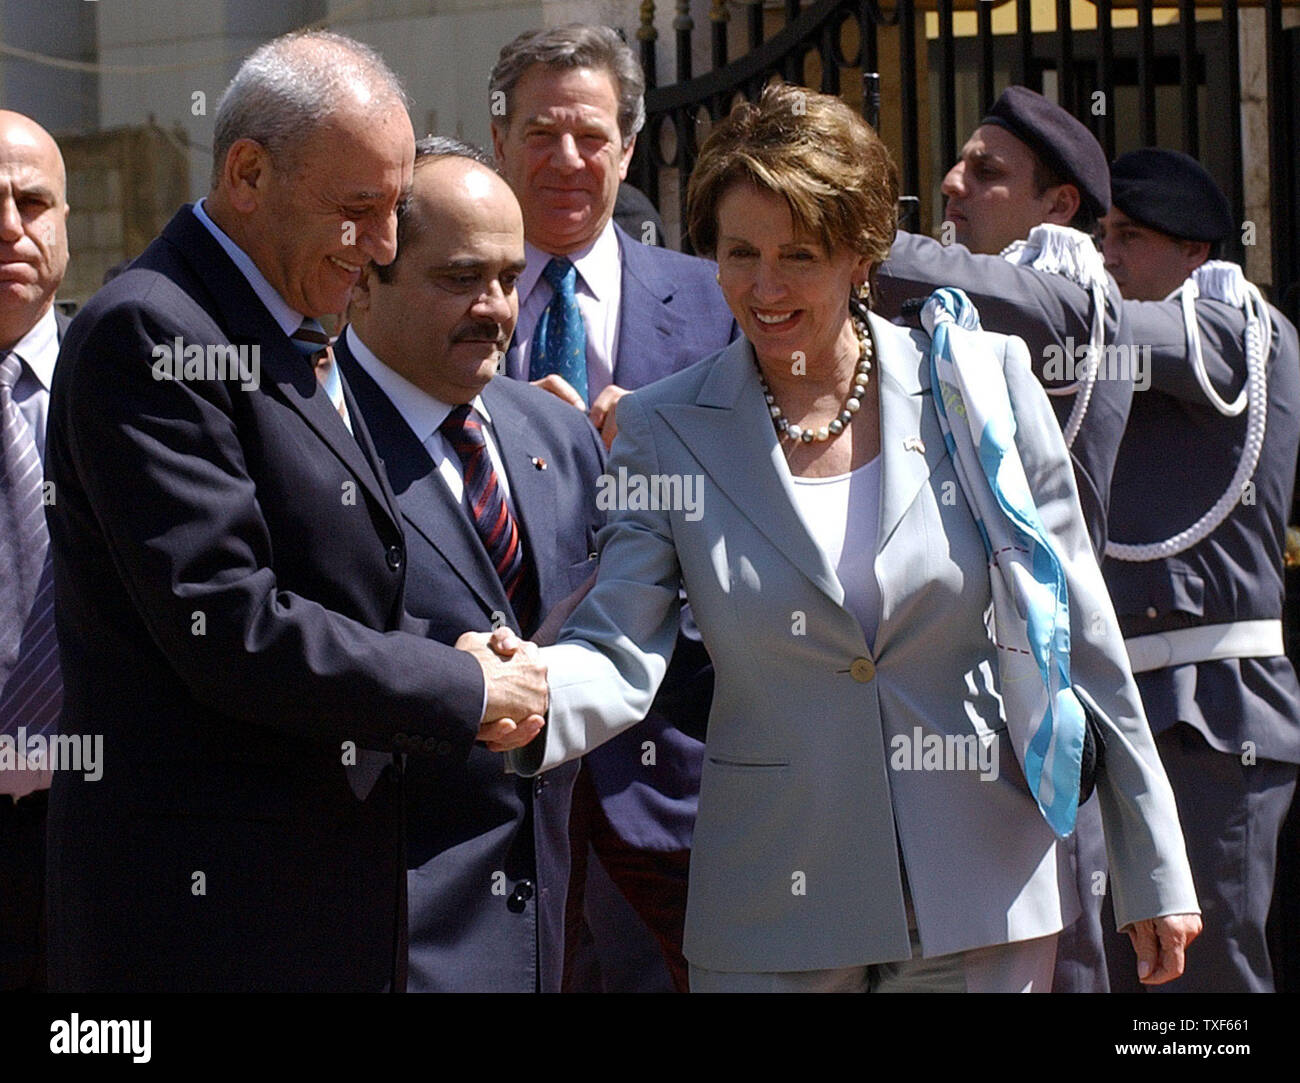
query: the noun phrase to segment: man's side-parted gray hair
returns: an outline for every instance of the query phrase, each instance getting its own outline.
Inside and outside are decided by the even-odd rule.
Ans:
[[[559,27],[527,31],[502,48],[498,60],[491,73],[489,87],[489,102],[498,102],[497,92],[503,92],[507,118],[511,116],[513,90],[525,71],[537,63],[553,69],[591,68],[608,70],[615,80],[618,96],[618,121],[624,147],[628,145],[645,123],[644,95],[645,85],[644,74],[632,50],[613,28],[581,24],[570,24]]]
[[[377,99],[391,99],[408,108],[409,103],[399,80],[375,49],[342,35],[325,30],[290,33],[265,43],[246,58],[220,99],[216,112],[213,157],[212,186],[216,188],[230,148],[240,139],[252,139],[264,146],[281,169],[292,165],[292,153],[338,108],[345,93],[359,85],[368,88]]]

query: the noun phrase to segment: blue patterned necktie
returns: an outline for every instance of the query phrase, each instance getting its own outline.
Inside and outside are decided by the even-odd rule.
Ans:
[[[54,731],[62,704],[62,688],[55,631],[53,589],[42,487],[43,473],[34,435],[12,394],[22,371],[22,361],[12,352],[0,362],[0,596],[0,733],[15,735],[24,726],[29,737]]]
[[[463,466],[465,495],[476,530],[511,603],[521,632],[531,628],[539,607],[538,589],[517,523],[506,502],[487,448],[481,422],[469,404],[455,406],[439,428],[453,447]]]
[[[553,295],[537,324],[532,351],[529,379],[536,380],[551,374],[558,375],[568,382],[587,404],[588,394],[585,326],[576,301],[577,270],[570,260],[562,256],[550,260],[542,274],[553,290]]]

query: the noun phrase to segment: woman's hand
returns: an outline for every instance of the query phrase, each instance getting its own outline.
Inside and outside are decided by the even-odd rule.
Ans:
[[[1136,922],[1126,927],[1138,958],[1138,978],[1145,985],[1161,984],[1180,977],[1185,969],[1185,949],[1202,931],[1201,916],[1194,914],[1176,914]]]

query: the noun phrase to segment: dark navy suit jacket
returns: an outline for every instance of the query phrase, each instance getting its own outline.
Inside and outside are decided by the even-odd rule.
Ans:
[[[503,757],[476,744],[467,758],[453,763],[409,762],[405,774],[410,965],[407,985],[411,991],[559,991],[563,959],[563,913],[569,873],[568,819],[576,762],[532,780],[505,774]],[[535,634],[536,626],[519,628],[503,588],[465,509],[456,503],[415,434],[348,347],[352,329],[335,344],[335,356],[373,436],[404,520],[408,557],[405,608],[433,638],[452,645],[465,630],[489,631],[498,613],[526,637]],[[605,519],[595,502],[595,480],[603,471],[605,447],[583,415],[548,393],[519,382],[497,378],[482,392],[524,542],[538,572],[542,615],[583,584],[595,569],[595,536]]]
[[[678,850],[690,848],[697,806],[703,744],[678,726],[700,730],[712,695],[712,669],[701,643],[679,636],[672,662],[653,709],[644,721],[589,754],[584,760],[610,824],[624,841],[640,849]],[[718,351],[737,336],[737,328],[716,281],[714,263],[655,246],[641,244],[616,226],[622,270],[619,327],[613,383],[633,390],[675,373]],[[529,366],[521,351],[513,345],[506,358],[506,374],[526,381]],[[653,765],[643,750],[646,741],[653,742]]]
[[[58,990],[377,990],[404,983],[406,959],[400,775],[389,767],[363,802],[352,792],[344,766],[358,748],[464,763],[476,736],[483,698],[482,672],[474,658],[411,631],[402,606],[407,564],[401,517],[354,401],[348,403],[356,436],[349,434],[307,363],[206,228],[185,206],[132,266],[93,296],[65,334],[52,388],[46,466],[57,496],[48,509],[64,689],[63,732],[103,736],[102,778],[58,771],[50,796],[48,866],[50,985]],[[245,347],[258,350],[260,379],[156,379],[155,349],[177,343]]]

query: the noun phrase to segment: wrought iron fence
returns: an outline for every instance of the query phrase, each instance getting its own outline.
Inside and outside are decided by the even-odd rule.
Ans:
[[[912,229],[935,225],[939,179],[956,158],[962,142],[1003,87],[1016,82],[1051,95],[1092,129],[1109,156],[1142,144],[1174,147],[1199,158],[1220,182],[1244,230],[1228,247],[1228,255],[1243,260],[1248,245],[1268,243],[1251,261],[1255,275],[1271,283],[1275,300],[1294,317],[1300,290],[1293,206],[1300,193],[1290,151],[1296,137],[1300,30],[1283,29],[1283,0],[1260,0],[1266,80],[1262,101],[1247,102],[1267,133],[1267,170],[1251,149],[1248,172],[1244,140],[1240,0],[1215,2],[1131,0],[915,0],[820,0],[805,6],[798,0],[713,0],[708,16],[710,70],[695,74],[691,58],[697,28],[688,0],[676,0],[674,21],[675,69],[671,83],[659,85],[654,0],[644,0],[638,39],[647,78],[647,122],[633,165],[633,180],[678,222],[684,219],[685,183],[709,128],[741,96],[753,99],[773,75],[846,98],[875,123],[899,160],[903,188],[913,199]],[[1244,227],[1254,217],[1267,219],[1269,230]],[[743,15],[743,28],[731,26],[733,11]]]

